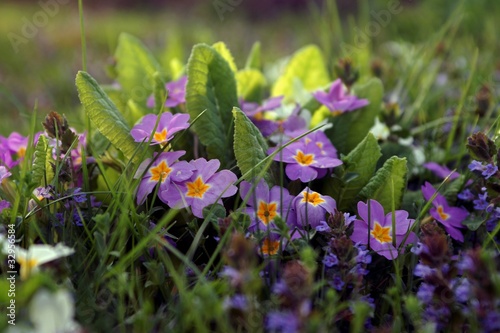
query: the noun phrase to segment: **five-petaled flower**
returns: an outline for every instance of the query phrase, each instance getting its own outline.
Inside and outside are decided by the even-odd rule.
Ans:
[[[309,226],[314,229],[320,225],[321,221],[324,221],[326,213],[333,213],[336,208],[336,203],[334,199],[328,196],[321,195],[320,193],[313,191],[307,187],[296,196],[293,202],[293,206],[296,212],[297,218],[296,226],[300,229],[303,229]]]
[[[294,213],[290,211],[292,199],[294,197],[289,194],[288,190],[279,186],[275,186],[270,189],[265,181],[262,179],[256,184],[254,189],[252,189],[252,184],[244,180],[240,185],[240,195],[243,200],[247,200],[248,207],[244,210],[251,217],[250,231],[263,230],[275,227],[274,222],[275,218],[279,217],[287,221],[287,224],[292,225],[294,221]]]
[[[175,107],[186,102],[185,98],[186,92],[187,76],[183,76],[176,81],[172,81],[166,84],[165,87],[168,95],[164,105],[170,108]],[[155,107],[155,100],[152,94],[147,101],[147,106],[151,108]]]
[[[159,183],[159,193],[168,190],[172,182],[182,182],[192,176],[194,167],[185,161],[177,161],[180,157],[184,155],[186,151],[177,151],[173,152],[165,152],[158,155],[156,154],[153,162],[151,164],[151,159],[147,159],[141,163],[134,177],[137,178],[144,174],[144,175],[137,191],[137,203],[142,204],[145,200],[148,194],[152,192],[155,186]]]
[[[329,169],[341,165],[343,162],[335,157],[324,155],[324,147],[320,147],[316,144],[307,143],[304,141],[296,141],[285,147],[275,155],[274,160],[287,163],[285,170],[286,175],[292,180],[300,179],[304,183],[311,181],[315,179],[324,177]],[[271,153],[277,148],[271,148],[267,153]]]
[[[189,126],[189,114],[177,114],[173,115],[169,112],[165,112],[160,115],[159,122],[157,116],[153,114],[149,114],[143,117],[139,123],[133,127],[130,133],[136,142],[147,142],[151,139],[151,145],[155,145],[160,144],[163,148],[169,143],[175,133],[188,128]]]
[[[346,91],[341,80],[337,78],[333,83],[328,93],[321,90],[314,93],[313,94],[317,101],[318,101],[327,107],[331,111],[333,115],[337,115],[357,109],[365,106],[369,104],[369,101],[365,99],[359,99],[355,96],[346,94]]]
[[[191,207],[192,212],[195,217],[203,218],[203,208],[209,205],[216,203],[222,204],[221,198],[225,198],[234,195],[237,191],[237,187],[233,185],[237,178],[233,172],[226,170],[217,171],[220,165],[220,161],[215,159],[207,161],[203,158],[199,158],[188,163],[193,167],[193,172],[191,176],[182,183],[175,183],[167,189],[164,190],[160,189],[159,196],[161,200],[173,208]]]
[[[438,193],[432,203],[434,207],[429,210],[432,217],[441,223],[452,238],[463,243],[464,237],[459,229],[465,227],[462,223],[468,215],[467,210],[457,207],[450,207],[447,202],[444,196]],[[429,201],[436,192],[435,188],[430,183],[426,182],[422,187],[422,193],[426,201]]]
[[[401,244],[405,245],[416,242],[417,238],[415,234],[410,230],[414,222],[414,219],[408,219],[408,212],[402,210],[398,210],[385,214],[383,206],[378,201],[370,199],[368,204],[363,202],[358,202],[358,214],[362,220],[354,220],[354,229],[350,239],[356,243],[367,244],[374,251],[390,260],[395,259],[401,250]],[[395,223],[393,225],[393,218]]]
[[[20,275],[22,280],[26,280],[30,275],[38,270],[39,266],[57,259],[71,255],[74,253],[74,249],[65,246],[61,244],[54,246],[42,244],[33,244],[27,250],[20,248],[16,248],[16,259],[20,266]]]

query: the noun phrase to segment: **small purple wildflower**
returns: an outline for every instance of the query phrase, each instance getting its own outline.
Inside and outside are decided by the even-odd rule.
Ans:
[[[461,200],[466,201],[472,201],[475,197],[473,193],[468,189],[464,189],[462,192],[458,193],[457,197]]]
[[[346,212],[345,214],[344,212],[344,222],[346,226],[348,226],[357,219],[357,216],[355,215],[350,215],[350,214]]]
[[[330,232],[332,230],[329,226],[326,221],[320,221],[318,225],[315,228],[316,231],[319,232]]]
[[[8,201],[4,200],[0,200],[0,213],[2,213],[5,209],[10,207],[10,203]]]
[[[329,281],[329,283],[335,290],[340,291],[342,290],[345,284],[345,283],[339,275],[335,275],[333,279],[334,280]]]
[[[487,192],[482,193],[484,194],[478,194],[478,199],[477,199],[473,201],[475,211],[476,210],[485,210],[488,208],[489,204],[489,203],[487,200]]]
[[[443,195],[438,193],[432,203],[434,207],[429,210],[432,217],[441,223],[452,238],[463,243],[464,237],[459,229],[464,227],[461,222],[468,216],[467,210],[456,207],[450,207]],[[426,201],[430,200],[436,191],[430,183],[426,182],[422,187],[422,193]]]
[[[331,253],[329,253],[325,255],[322,261],[325,266],[329,268],[330,268],[338,264],[339,261],[336,255]]]
[[[287,311],[280,312],[278,311],[272,311],[267,315],[266,326],[267,329],[273,332],[294,333],[299,331],[299,327],[300,323],[297,317],[294,313]]]
[[[419,301],[425,304],[427,304],[431,302],[433,298],[435,288],[433,285],[423,282],[420,286],[416,294],[417,297]]]
[[[148,142],[148,141],[152,135],[151,145],[155,145],[160,144],[163,148],[169,143],[175,133],[183,130],[189,128],[189,114],[181,114],[181,113],[173,115],[169,112],[163,112],[160,116],[155,132],[153,134],[153,131],[157,122],[158,116],[151,114],[144,116],[138,124],[133,127],[130,133],[136,142]]]
[[[369,104],[369,101],[365,99],[359,99],[355,96],[346,94],[346,89],[345,89],[341,80],[337,78],[332,84],[328,93],[321,90],[314,93],[313,94],[316,100],[324,105],[331,111],[333,115],[337,115],[357,109],[365,106]]]
[[[492,176],[498,172],[498,167],[493,164],[491,164],[483,165],[481,162],[474,160],[468,166],[471,171],[476,171],[480,173],[486,179],[490,178]]]

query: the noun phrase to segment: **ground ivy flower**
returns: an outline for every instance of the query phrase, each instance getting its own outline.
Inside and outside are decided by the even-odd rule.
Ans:
[[[275,155],[274,160],[287,163],[285,170],[286,175],[292,180],[300,179],[302,182],[306,183],[315,179],[324,177],[326,174],[329,168],[333,168],[342,164],[342,161],[337,158],[323,155],[323,151],[316,144],[307,144],[302,141],[297,141],[285,147]],[[267,152],[272,153],[275,149],[274,147]]]
[[[297,195],[293,201],[293,206],[296,212],[297,218],[296,224],[298,228],[303,229],[307,226],[311,226],[311,228],[315,228],[320,225],[321,221],[324,221],[326,213],[333,213],[336,208],[336,203],[334,199],[328,196],[321,195],[320,193],[313,191],[307,187]]]
[[[408,212],[401,210],[396,210],[394,213],[395,226],[393,231],[393,213],[391,212],[385,215],[383,206],[375,200],[370,199],[369,202],[370,207],[365,202],[358,202],[358,214],[362,220],[355,220],[353,233],[350,240],[360,244],[368,244],[371,249],[390,260],[395,259],[398,255],[399,251],[397,250],[404,241],[404,245],[415,242],[417,237],[410,229],[414,222],[414,219],[408,219]]]
[[[136,142],[148,142],[152,134],[151,146],[159,144],[164,147],[169,143],[175,133],[188,128],[189,126],[189,114],[182,114],[180,113],[173,115],[169,112],[163,112],[160,116],[156,129],[153,134],[158,117],[153,114],[148,114],[141,119],[140,123],[134,126],[131,131],[132,136]]]
[[[484,166],[481,162],[474,160],[468,166],[471,171],[476,171],[480,173],[485,179],[487,179],[494,175],[498,172],[498,167],[491,163]]]
[[[215,159],[207,161],[203,157],[189,162],[193,168],[193,172],[192,176],[183,182],[170,187],[168,190],[164,190],[159,193],[160,199],[171,207],[180,208],[189,206],[196,217],[203,218],[202,209],[211,204],[218,203],[222,204],[221,198],[225,198],[234,195],[237,191],[237,187],[233,185],[237,180],[236,174],[228,170],[217,171],[220,165],[220,161]]]
[[[20,266],[20,275],[22,280],[26,280],[30,274],[36,272],[40,266],[51,261],[71,255],[74,253],[74,249],[65,246],[61,244],[57,244],[56,246],[47,245],[33,244],[27,250],[20,248],[16,248],[16,259]]]
[[[185,98],[186,92],[187,76],[183,76],[176,81],[172,81],[166,84],[165,87],[168,95],[164,105],[170,108],[175,107],[186,102]],[[155,100],[153,95],[148,98],[147,102],[147,106],[151,108],[155,107]]]
[[[152,192],[155,186],[159,183],[159,194],[168,190],[172,182],[182,182],[188,179],[193,173],[194,167],[185,161],[178,161],[179,157],[184,155],[186,151],[176,151],[174,152],[165,152],[155,156],[155,158],[149,169],[148,166],[151,162],[151,159],[147,159],[141,163],[134,177],[137,178],[144,174],[137,190],[137,204],[142,204],[145,200],[148,194]],[[144,171],[148,168],[146,172]]]
[[[365,99],[358,99],[356,96],[347,94],[342,82],[340,79],[336,79],[332,84],[328,93],[321,90],[314,93],[313,94],[316,100],[326,106],[334,115],[338,115],[347,112],[363,107],[369,104],[369,101]]]
[[[294,214],[289,212],[293,198],[289,193],[288,190],[279,186],[275,186],[270,189],[266,182],[262,178],[257,184],[251,193],[253,185],[247,181],[243,181],[240,186],[240,195],[243,200],[247,200],[248,207],[244,210],[251,217],[251,223],[249,227],[249,231],[254,231],[257,229],[265,229],[275,227],[273,221],[277,218],[281,218],[287,222],[287,224],[292,225],[293,223],[292,219]]]
[[[450,207],[443,195],[438,193],[432,203],[434,207],[429,210],[432,217],[441,223],[452,238],[463,243],[464,237],[459,229],[464,227],[461,222],[467,218],[468,213],[465,209],[456,207]],[[422,187],[422,193],[426,201],[430,200],[436,191],[430,183],[426,182]]]

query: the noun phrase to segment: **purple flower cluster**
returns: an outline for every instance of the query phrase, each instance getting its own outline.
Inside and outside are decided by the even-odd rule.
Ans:
[[[498,173],[498,167],[492,163],[491,163],[484,165],[481,162],[474,160],[469,164],[469,170],[470,170],[477,173],[482,175],[485,179],[489,179],[492,176]]]

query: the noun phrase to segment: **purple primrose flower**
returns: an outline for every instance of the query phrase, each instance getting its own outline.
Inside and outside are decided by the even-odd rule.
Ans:
[[[399,253],[398,249],[404,241],[404,245],[416,242],[417,238],[413,232],[410,232],[411,227],[415,221],[412,219],[408,219],[408,212],[401,210],[396,210],[394,213],[395,224],[392,223],[393,216],[392,212],[385,214],[383,206],[375,200],[369,199],[369,205],[362,202],[358,202],[358,214],[362,220],[354,220],[354,230],[350,240],[360,244],[368,244],[371,249],[390,260],[395,259]]]
[[[168,95],[164,105],[170,108],[175,107],[186,102],[185,98],[186,92],[187,76],[183,76],[176,81],[172,81],[166,84],[165,87],[167,91]],[[152,94],[147,101],[147,106],[152,109],[155,105],[154,96]]]
[[[465,209],[456,207],[450,207],[447,202],[444,196],[438,193],[432,203],[434,207],[429,210],[432,217],[441,223],[452,238],[463,243],[464,237],[459,229],[464,227],[461,222],[468,216],[468,212]],[[436,191],[430,183],[426,182],[422,187],[422,193],[426,201],[430,200]]]
[[[173,137],[175,133],[188,128],[189,126],[188,119],[189,121],[189,114],[181,114],[181,113],[173,115],[169,112],[163,112],[160,116],[156,129],[153,134],[153,131],[157,122],[157,116],[153,114],[149,114],[143,117],[140,123],[134,126],[131,131],[132,136],[136,142],[148,142],[152,135],[151,145],[159,144],[163,147],[165,147]]]
[[[177,161],[179,157],[184,155],[186,151],[177,151],[175,152],[165,152],[158,155],[155,153],[155,159],[144,175],[137,191],[137,204],[141,204],[146,200],[147,195],[151,193],[156,185],[160,182],[159,193],[168,190],[172,182],[180,183],[192,176],[194,167],[185,161]],[[145,171],[148,166],[151,162],[151,159],[147,159],[142,162],[133,178],[139,178]]]
[[[222,204],[221,198],[225,198],[234,195],[237,191],[237,187],[233,185],[237,180],[236,174],[228,170],[217,171],[221,162],[215,159],[207,161],[203,158],[188,162],[194,169],[191,177],[179,184],[175,183],[166,190],[160,190],[159,195],[160,199],[171,207],[180,208],[190,206],[195,217],[203,218],[203,208],[209,205],[216,203]]]
[[[244,210],[251,218],[250,231],[255,231],[255,229],[266,229],[273,226],[273,222],[275,218],[280,217],[287,221],[287,225],[293,225],[294,214],[290,210],[293,197],[289,194],[288,190],[279,186],[275,186],[270,189],[265,181],[261,179],[252,192],[252,183],[245,181],[242,182],[240,186],[240,195],[243,200],[247,200],[248,207]]]
[[[306,187],[305,189],[298,194],[293,201],[293,206],[295,209],[297,216],[296,226],[300,229],[305,229],[307,225],[314,229],[321,224],[321,221],[325,221],[325,215],[328,213],[333,213],[336,208],[336,203],[334,199],[328,196],[324,196]]]
[[[438,178],[444,179],[449,176],[450,181],[459,177],[459,175],[456,171],[452,171],[448,168],[437,163],[433,162],[429,162],[423,164],[424,167],[435,174]]]
[[[317,101],[321,103],[327,107],[331,111],[333,115],[337,115],[357,109],[365,106],[369,104],[369,101],[365,99],[359,99],[355,96],[346,94],[346,91],[341,80],[337,78],[333,83],[328,93],[321,90],[314,93],[313,94]]]

